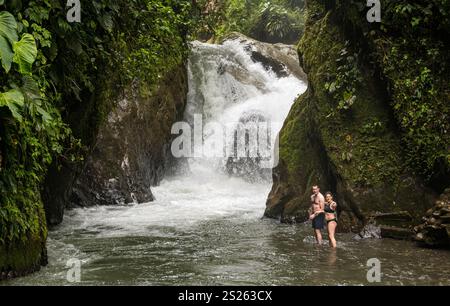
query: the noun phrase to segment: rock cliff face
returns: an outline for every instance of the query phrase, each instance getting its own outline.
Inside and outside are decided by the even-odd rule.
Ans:
[[[150,89],[138,88],[133,85],[128,85],[118,97],[111,96],[114,89],[114,82],[105,81],[103,88],[98,95],[92,98],[92,104],[97,105],[91,113],[87,109],[72,126],[78,126],[78,130],[82,130],[87,143],[91,143],[84,165],[64,165],[60,168],[51,170],[48,177],[44,203],[49,224],[55,225],[62,221],[65,207],[73,206],[110,205],[137,202],[141,203],[154,200],[149,186],[157,185],[162,178],[165,169],[170,166],[170,154],[171,126],[176,121],[182,119],[188,89],[186,69],[184,63],[166,75],[159,84]],[[105,113],[105,118],[95,125],[95,118]],[[116,105],[112,110],[108,112],[108,105]],[[91,123],[83,125],[83,121]],[[113,101],[107,101],[113,97]]]
[[[381,234],[385,236],[412,237],[412,227],[433,204],[441,186],[433,190],[426,187],[422,178],[408,159],[408,150],[414,147],[405,135],[406,120],[394,102],[401,94],[402,87],[393,88],[390,83],[410,76],[404,71],[396,70],[397,76],[391,70],[383,69],[378,40],[390,34],[370,34],[370,26],[364,15],[354,3],[343,6],[326,1],[307,1],[308,19],[304,36],[299,45],[300,62],[308,76],[309,86],[307,92],[297,100],[290,113],[280,134],[280,163],[273,173],[274,184],[267,201],[266,216],[289,222],[306,222],[311,185],[319,184],[323,191],[329,190],[336,193],[340,216],[339,229],[343,231],[359,231],[365,225],[372,222],[382,226]],[[448,173],[444,170],[440,181],[449,186]],[[446,101],[437,100],[434,109]],[[447,136],[436,134],[444,143]],[[396,61],[393,55],[391,61]],[[360,20],[359,24],[353,20]]]
[[[139,95],[140,90],[131,86],[122,95],[119,99],[116,107],[101,126],[91,153],[88,158],[80,176],[76,181],[70,198],[71,204],[82,206],[124,204],[135,202],[142,203],[152,201],[153,197],[150,188],[158,184],[162,178],[165,171],[170,165],[171,161],[170,146],[172,124],[182,119],[185,106],[188,87],[186,68],[180,67],[168,74],[155,90]]]

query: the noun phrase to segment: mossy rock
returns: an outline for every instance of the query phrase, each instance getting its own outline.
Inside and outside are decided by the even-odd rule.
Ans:
[[[153,197],[150,188],[158,184],[162,179],[164,174],[171,166],[170,142],[172,138],[171,131],[172,124],[182,120],[187,99],[188,85],[186,68],[183,63],[166,74],[155,88],[148,88],[138,87],[130,84],[116,100],[115,106],[107,116],[106,120],[100,125],[94,146],[88,157],[81,173],[74,184],[70,200],[74,205],[81,206],[125,204],[134,202],[143,203],[152,201]]]
[[[392,213],[404,211],[408,212],[416,222],[432,204],[436,196],[435,192],[425,186],[422,179],[406,166],[405,157],[401,135],[389,101],[389,93],[383,80],[373,72],[373,67],[362,60],[353,60],[351,67],[357,81],[345,80],[347,88],[351,86],[353,97],[349,108],[340,107],[338,95],[330,90],[330,84],[336,80],[336,71],[340,71],[343,53],[347,52],[352,56],[357,53],[351,43],[354,39],[340,23],[339,13],[323,1],[307,1],[308,18],[306,31],[299,45],[299,54],[302,67],[308,75],[309,85],[307,92],[296,100],[280,134],[280,163],[274,170],[274,185],[267,201],[265,216],[279,218],[284,221],[306,222],[311,185],[317,184],[322,187],[322,191],[329,190],[336,194],[336,199],[339,205],[340,222],[339,229],[358,231],[367,221],[368,217],[376,213]]]
[[[42,201],[34,204],[36,210],[30,217],[28,212],[23,214],[22,218],[27,219],[26,222],[30,223],[30,231],[22,237],[15,238],[12,240],[6,240],[0,244],[0,280],[26,275],[39,270],[40,267],[47,264],[47,252],[46,248],[47,228],[44,210],[43,212]]]
[[[35,272],[40,270],[41,266],[47,265],[47,257],[45,241],[42,237],[32,237],[25,242],[21,241],[15,242],[10,242],[8,246],[4,245],[5,244],[0,245],[0,280],[22,276]]]

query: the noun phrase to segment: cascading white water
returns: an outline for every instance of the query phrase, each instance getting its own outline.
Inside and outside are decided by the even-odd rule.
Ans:
[[[152,191],[156,198],[155,202],[124,207],[96,207],[68,212],[65,223],[65,230],[76,230],[82,228],[102,236],[141,235],[157,230],[151,226],[171,226],[180,228],[193,225],[200,221],[231,216],[247,217],[257,219],[263,215],[266,198],[271,187],[271,181],[252,183],[237,177],[231,177],[222,171],[217,160],[203,157],[189,159],[190,173],[166,179],[158,187],[154,187]],[[213,121],[226,125],[231,122],[237,122],[244,113],[259,111],[264,114],[278,130],[273,131],[271,142],[275,143],[275,138],[297,95],[306,90],[306,84],[294,76],[279,78],[274,72],[266,70],[261,63],[255,63],[252,59],[247,45],[236,40],[230,40],[221,45],[216,45],[194,42],[188,68],[189,78],[189,94],[185,117],[186,121],[192,123],[194,114],[203,114],[203,124]]]
[[[271,182],[264,180],[252,183],[240,177],[227,175],[217,163],[207,158],[201,157],[188,160],[191,172],[164,180],[160,186],[152,188],[157,201],[151,203],[68,210],[63,224],[50,232],[48,242],[49,265],[36,274],[14,280],[12,284],[54,285],[71,284],[67,276],[72,263],[80,261],[82,284],[146,285],[293,285],[366,284],[367,259],[377,257],[383,264],[383,285],[396,284],[448,284],[449,267],[442,264],[448,261],[448,255],[434,250],[412,250],[412,245],[406,242],[386,240],[355,241],[348,235],[339,235],[339,251],[314,247],[310,226],[282,225],[273,220],[261,219]],[[224,124],[237,121],[250,112],[261,114],[268,120],[281,123],[287,115],[296,95],[305,90],[306,85],[293,76],[279,77],[251,60],[249,46],[237,40],[230,40],[221,45],[211,45],[194,42],[189,68],[190,78],[189,100],[185,119],[192,124],[194,114],[202,114],[205,124],[214,121]],[[416,264],[427,257],[427,265],[425,270]],[[272,132],[272,144],[278,130]]]
[[[265,68],[262,63],[253,61],[251,55],[254,47],[238,39],[225,41],[222,45],[215,45],[196,42],[192,42],[192,55],[189,62],[189,86],[188,103],[185,118],[192,126],[195,115],[202,117],[205,128],[212,122],[223,127],[232,127],[239,123],[246,124],[249,118],[262,120],[268,124],[267,135],[269,139],[270,158],[274,155],[276,137],[297,95],[305,91],[306,85],[295,76],[279,77],[272,71]],[[191,170],[195,173],[200,167],[203,171],[207,168],[213,173],[220,171],[220,163],[225,163],[227,159],[215,159],[216,163],[212,162],[210,158],[205,157],[214,155],[209,146],[204,145],[199,149],[204,153],[200,158],[190,159]],[[225,128],[225,157],[230,157],[230,147],[236,145],[237,136]],[[207,129],[204,133],[204,144],[208,143],[210,137]]]
[[[259,110],[270,116],[273,121],[280,122],[284,121],[293,103],[296,96],[303,92],[306,88],[305,84],[294,76],[279,78],[274,72],[266,70],[261,63],[254,62],[246,45],[237,40],[226,41],[221,45],[215,45],[196,42],[192,42],[192,53],[189,63],[189,84],[190,88],[186,113],[189,117],[196,113],[202,113],[207,120],[215,120],[221,122],[238,120],[242,113],[251,110]]]

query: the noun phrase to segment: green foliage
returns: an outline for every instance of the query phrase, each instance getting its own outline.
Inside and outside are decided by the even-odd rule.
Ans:
[[[4,11],[3,11],[1,12],[0,13],[0,36],[2,36],[6,38],[11,43],[12,43],[18,40],[17,29],[17,25],[16,20],[15,20],[13,15],[8,12]]]
[[[394,112],[403,133],[403,141],[405,145],[409,165],[419,174],[430,180],[439,180],[439,184],[443,189],[450,183],[442,181],[450,177],[450,102],[450,84],[447,79],[450,74],[450,55],[448,51],[450,44],[450,2],[446,0],[435,0],[425,2],[415,1],[389,1],[383,5],[384,14],[383,23],[375,35],[376,58],[389,82]]]
[[[373,118],[375,119],[371,122],[366,124],[362,127],[361,131],[364,135],[371,136],[375,136],[384,132],[386,127],[385,126],[382,121],[378,120],[377,118]]]
[[[200,27],[201,31],[207,32],[206,36],[211,35],[220,38],[232,32],[239,32],[259,40],[269,42],[277,42],[296,43],[303,32],[304,21],[303,6],[305,1],[299,0],[226,0],[222,1],[204,0],[200,2],[200,10],[207,13],[202,15],[207,18],[202,18],[208,25],[204,27]],[[205,33],[197,33],[201,38]]]
[[[13,48],[14,54],[13,61],[19,65],[19,73],[24,74],[31,74],[31,69],[37,55],[37,50],[35,41],[34,37],[30,34],[27,33],[22,36],[21,40],[13,44]]]
[[[328,9],[333,8],[335,17],[340,23],[348,39],[352,42],[351,49],[360,56],[355,65],[359,64],[369,76],[379,78],[382,83],[380,87],[386,87],[386,93],[381,93],[389,97],[393,112],[400,130],[407,163],[412,171],[422,176],[440,191],[448,186],[450,178],[450,126],[450,84],[447,79],[450,74],[450,55],[448,51],[450,44],[450,0],[415,1],[399,0],[382,1],[382,22],[371,24],[366,21],[367,9],[361,1],[351,0],[347,2],[338,2],[328,5]],[[334,97],[341,109],[346,109],[352,103],[345,103],[345,97],[351,97],[352,91],[350,87]],[[331,92],[343,82],[330,80],[325,88]],[[340,66],[350,74],[345,77],[349,80],[355,79],[350,67]],[[338,72],[336,78],[341,78]]]
[[[107,112],[112,106],[110,99],[114,99],[126,85],[138,83],[150,89],[167,72],[184,61],[188,52],[186,36],[191,26],[191,0],[95,0],[82,2],[82,23],[68,23],[66,19],[66,1],[52,0],[30,0],[14,1],[0,1],[0,57],[2,65],[0,77],[0,252],[3,246],[13,246],[18,241],[25,241],[31,238],[46,240],[46,225],[41,196],[41,189],[50,163],[75,162],[83,159],[81,147],[90,144],[91,139],[82,130],[92,135]],[[112,93],[101,95],[97,92],[104,89],[103,84],[107,81],[112,83]],[[77,121],[79,112],[93,112],[84,122]],[[92,102],[92,97],[106,97],[102,100]]]
[[[132,7],[128,10],[121,11],[120,18],[124,31],[118,36],[117,43],[119,54],[115,60],[125,73],[123,81],[128,82],[137,79],[146,83],[154,84],[169,71],[179,64],[186,58],[188,50],[185,37],[180,33],[184,30],[188,29],[190,25],[189,15],[191,7],[188,1],[135,1],[135,7]],[[147,12],[140,17],[141,11]]]
[[[31,74],[31,67],[35,60],[37,55],[37,50],[34,37],[27,33],[22,35],[21,40],[18,42],[18,25],[13,15],[8,12],[4,11],[0,13],[0,59],[2,63],[2,66],[7,73],[10,71],[12,62],[19,64],[19,72],[22,74]]]
[[[345,48],[339,51],[339,55],[336,61],[337,69],[336,67],[336,72],[331,74],[328,82],[325,83],[325,88],[329,94],[331,94],[337,102],[337,110],[342,111],[350,110],[357,98],[356,94],[358,86],[361,86],[363,79],[359,70],[358,61],[359,55],[356,53],[350,54],[348,50],[349,43],[347,40]]]
[[[250,34],[257,39],[270,42],[278,42],[282,41],[292,43],[296,43],[302,34],[304,25],[303,13],[300,7],[296,7],[297,4],[286,1],[268,1],[266,0],[261,3],[258,8],[256,18],[254,22],[251,26]]]
[[[14,118],[15,119],[20,122],[22,121],[22,116],[20,113],[19,109],[23,107],[24,105],[24,96],[19,90],[13,89],[3,93],[0,93],[0,107],[8,107],[11,113]]]
[[[17,29],[17,24],[15,20],[13,15],[8,12],[0,12],[0,58],[2,65],[6,72],[9,72],[13,59],[13,52],[11,46],[18,40]]]
[[[61,142],[70,135],[70,131],[62,121],[59,112],[45,96],[45,89],[39,85],[39,78],[33,75],[32,66],[37,57],[37,49],[34,37],[29,33],[23,33],[24,29],[12,14],[6,11],[1,11],[0,16],[1,56],[2,66],[6,74],[2,74],[0,94],[0,152],[2,159],[0,178],[0,213],[1,221],[0,244],[7,244],[19,240],[24,241],[31,237],[45,237],[45,218],[42,218],[42,204],[40,198],[40,184],[45,176],[46,166],[52,161],[52,156],[62,152]],[[18,65],[13,67],[12,62]]]

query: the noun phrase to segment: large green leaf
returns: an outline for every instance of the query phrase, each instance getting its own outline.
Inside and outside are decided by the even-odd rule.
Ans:
[[[14,54],[13,61],[19,65],[19,72],[23,74],[31,74],[31,69],[37,55],[37,49],[34,37],[30,34],[27,33],[22,36],[21,40],[13,44],[13,48]]]
[[[1,93],[0,94],[0,107],[7,106],[15,119],[21,122],[22,120],[22,116],[20,113],[20,108],[24,106],[24,97],[22,93],[18,90],[16,89],[12,89],[7,92]]]
[[[13,44],[13,43],[18,41],[17,27],[17,23],[14,17],[11,13],[5,11],[1,11],[3,12],[0,12],[0,36],[7,38],[10,43]]]
[[[5,70],[8,73],[11,67],[11,64],[13,60],[13,53],[10,45],[6,38],[2,36],[0,36],[0,58],[2,66]]]

